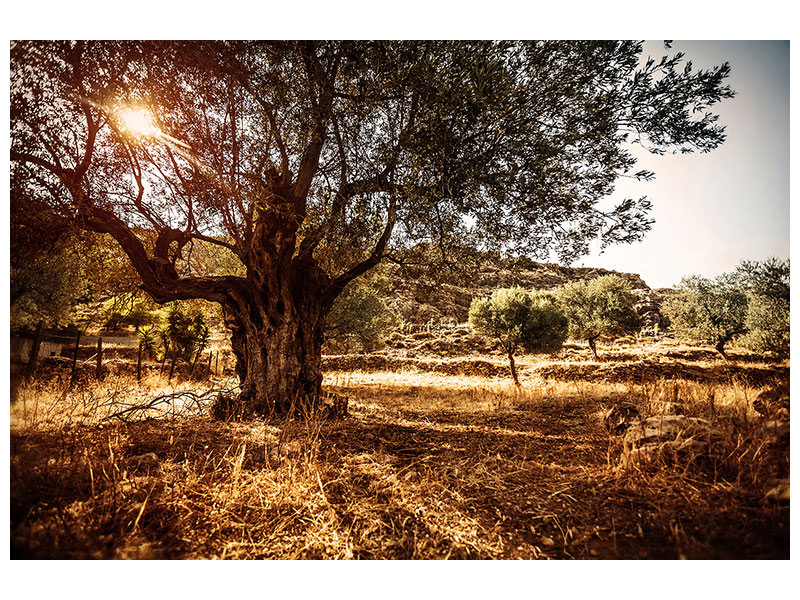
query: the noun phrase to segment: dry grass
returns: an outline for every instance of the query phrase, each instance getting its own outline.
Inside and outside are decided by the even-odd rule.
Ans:
[[[341,421],[223,423],[193,412],[209,403],[163,406],[135,421],[108,417],[127,404],[197,388],[197,381],[166,388],[155,375],[138,387],[132,377],[114,376],[70,390],[59,378],[21,384],[11,408],[11,556],[17,558],[639,558],[787,558],[789,543],[789,506],[763,501],[764,485],[772,478],[788,476],[788,448],[765,443],[764,418],[752,411],[751,402],[761,387],[734,377],[725,382],[677,380],[567,381],[543,379],[530,367],[520,390],[504,378],[421,372],[328,372],[324,383],[330,391],[350,396],[350,416]],[[649,471],[620,468],[621,440],[606,433],[602,419],[606,408],[620,401],[634,402],[645,415],[680,411],[710,420],[725,433],[713,460],[664,465]],[[648,351],[633,347],[618,350],[639,357]],[[154,452],[158,463],[130,459]]]

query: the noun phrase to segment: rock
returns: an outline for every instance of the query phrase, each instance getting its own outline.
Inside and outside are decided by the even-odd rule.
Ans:
[[[642,467],[656,466],[660,464],[673,464],[679,462],[684,463],[699,456],[705,456],[708,452],[709,448],[707,443],[693,438],[688,439],[646,444],[640,447],[632,449],[622,456],[627,465],[633,464]]]
[[[719,435],[706,420],[682,415],[659,415],[647,419],[630,427],[624,436],[624,450],[619,463],[624,467],[635,465],[641,467],[654,467],[662,464],[687,463],[699,457],[708,455],[711,450],[711,441]]]
[[[788,421],[776,420],[769,420],[764,422],[765,437],[764,438],[767,443],[773,445],[781,445],[788,444],[790,439],[790,424]]]
[[[789,478],[785,478],[783,479],[775,479],[767,481],[767,491],[764,496],[764,499],[780,503],[789,503],[790,499],[790,487]]]
[[[638,424],[629,428],[624,439],[626,449],[650,443],[673,441],[680,439],[699,437],[707,441],[713,432],[710,423],[704,419],[679,415],[660,415],[650,417]]]
[[[555,545],[555,541],[551,538],[547,536],[541,536],[539,540],[539,541],[542,545],[547,547],[551,547]]]
[[[753,402],[753,407],[756,412],[763,415],[788,420],[789,416],[789,407],[790,403],[789,394],[789,387],[787,383],[783,385],[772,386],[760,392]]]
[[[628,403],[624,403],[613,406],[604,417],[604,423],[608,431],[613,434],[622,434],[632,425],[641,421],[641,417],[638,409],[632,404]]]
[[[160,461],[156,454],[152,452],[135,456],[126,459],[124,463],[127,468],[134,471],[142,471],[155,470],[160,468]]]

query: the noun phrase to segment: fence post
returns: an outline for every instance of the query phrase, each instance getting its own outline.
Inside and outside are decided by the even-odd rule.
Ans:
[[[32,345],[27,368],[27,374],[32,375],[36,366],[43,333],[44,324],[44,320],[40,320],[36,330],[35,337]]]
[[[219,351],[217,351],[215,357],[215,367],[214,372],[215,370],[215,375],[219,375]]]
[[[214,353],[212,349],[209,352],[208,371],[208,375],[210,378],[211,374],[212,361]]]
[[[159,375],[160,377],[163,373],[163,372],[169,349],[169,344],[167,340],[164,344],[164,352],[161,364]]]
[[[168,382],[171,382],[171,379],[174,371],[177,358],[177,348],[176,348],[173,354],[170,371],[169,370]]]
[[[137,382],[141,382],[141,376],[142,354],[142,344],[141,339],[139,342],[137,356]]]
[[[80,341],[81,336],[81,332],[77,331],[76,337],[71,369],[70,386],[72,386],[76,380],[77,370],[77,359]]]
[[[97,343],[96,370],[96,376],[98,379],[102,379],[102,337],[98,337]]]

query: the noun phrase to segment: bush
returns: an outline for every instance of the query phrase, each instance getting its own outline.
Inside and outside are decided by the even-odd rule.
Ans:
[[[160,332],[165,351],[165,356],[180,357],[189,362],[194,354],[195,359],[209,343],[210,332],[202,313],[185,313],[178,302],[174,302],[170,307],[166,320],[166,324]]]
[[[539,292],[527,293],[523,288],[516,288],[495,290],[489,298],[477,298],[472,301],[469,312],[469,324],[478,332],[495,337],[508,356],[511,373],[516,385],[520,385],[514,362],[514,355],[520,347],[531,352],[555,352],[561,348],[566,337],[568,329],[568,323],[566,318],[553,295]]]
[[[616,337],[634,332],[640,327],[640,319],[634,307],[636,300],[629,283],[616,275],[608,275],[585,281],[576,281],[565,284],[557,292],[559,300],[568,319],[570,335],[574,338],[587,340],[595,360],[599,359],[596,348],[596,340],[603,337]]]
[[[762,262],[742,262],[734,272],[721,275],[713,279],[698,277],[685,278],[675,292],[667,299],[662,310],[671,320],[673,330],[677,335],[711,343],[725,357],[725,345],[733,339],[750,349],[759,352],[771,352],[783,356],[788,356],[790,344],[790,311],[789,262],[772,258]]]
[[[381,347],[384,343],[384,338],[397,323],[396,316],[390,311],[381,297],[377,287],[371,280],[357,280],[350,283],[337,298],[326,318],[325,325],[327,339],[339,344],[348,352],[357,347],[366,352],[371,352]]]
[[[771,352],[783,357],[789,356],[790,346],[790,266],[788,260],[782,261],[775,258],[770,258],[763,262],[742,262],[735,272],[748,296],[748,306],[745,321],[746,332],[738,341],[751,350],[758,352]]]

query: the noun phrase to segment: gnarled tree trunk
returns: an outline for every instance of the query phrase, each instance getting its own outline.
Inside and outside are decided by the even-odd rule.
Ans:
[[[321,354],[323,338],[323,320],[333,300],[327,298],[294,260],[286,270],[271,275],[268,282],[257,285],[251,280],[248,290],[233,294],[224,305],[227,325],[231,331],[232,347],[236,360],[236,372],[242,385],[238,401],[246,411],[264,415],[309,414],[317,408],[322,384]]]
[[[233,351],[236,358],[236,372],[242,385],[239,401],[247,408],[259,414],[287,414],[292,410],[303,412],[315,409],[320,393],[322,381],[321,358],[322,332],[318,324],[311,324],[314,316],[293,312],[266,324],[250,315],[239,313],[232,319],[235,323],[231,329]]]

